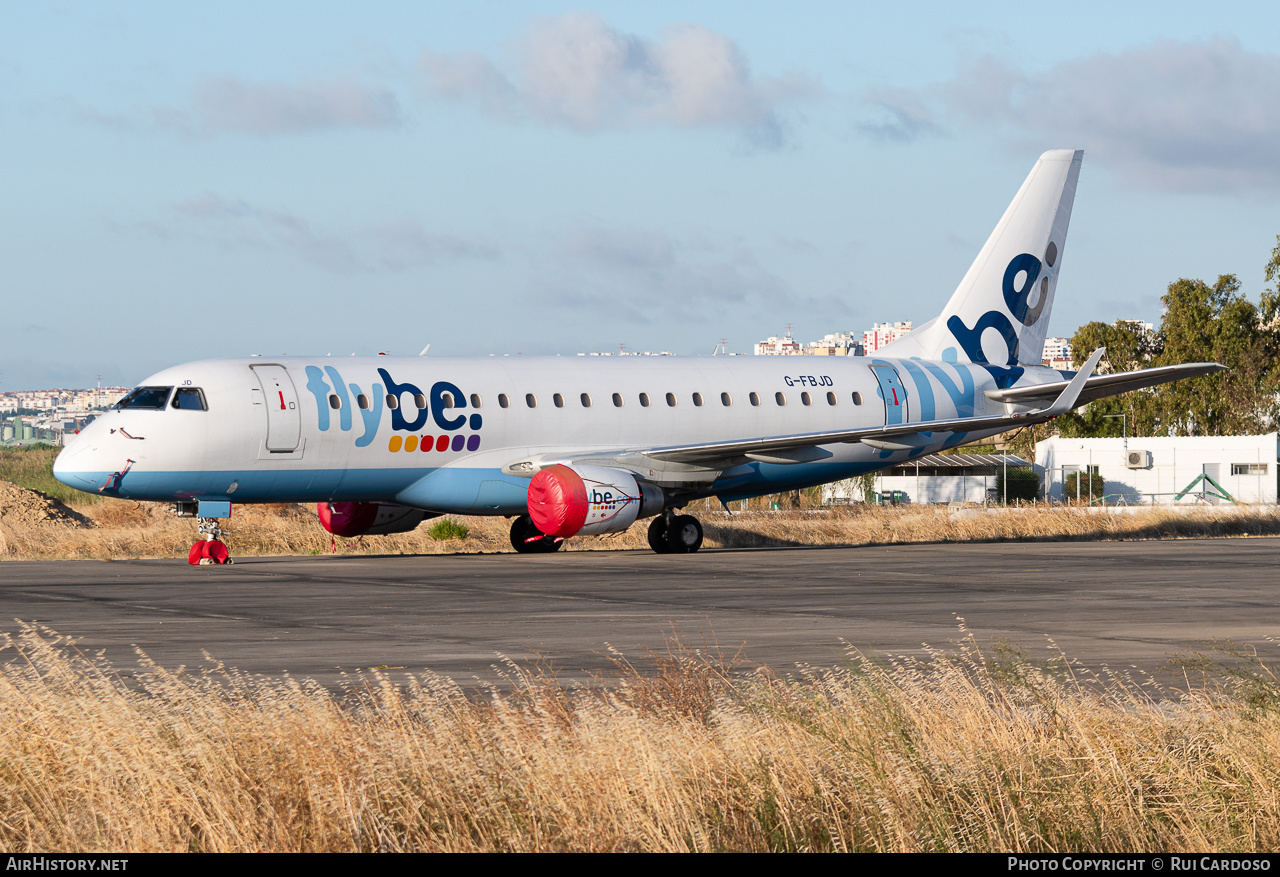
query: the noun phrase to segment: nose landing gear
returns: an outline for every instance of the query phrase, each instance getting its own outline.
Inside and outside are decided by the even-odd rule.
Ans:
[[[677,553],[693,553],[699,550],[702,545],[704,535],[702,525],[695,517],[687,515],[675,515],[669,510],[653,520],[648,529],[648,541],[651,548],[658,554]]]
[[[225,536],[229,532],[220,528],[218,519],[197,517],[198,533],[205,538],[194,543],[188,555],[188,564],[195,565],[229,564],[233,563],[226,546],[218,537]]]

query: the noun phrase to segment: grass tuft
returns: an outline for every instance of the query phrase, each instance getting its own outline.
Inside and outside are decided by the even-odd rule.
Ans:
[[[1086,672],[1059,655],[1037,663],[1010,646],[984,653],[973,640],[924,660],[870,658],[851,650],[847,667],[785,679],[712,650],[673,646],[634,664],[618,655],[617,675],[590,687],[566,689],[546,669],[508,664],[507,686],[468,693],[447,679],[427,674],[396,679],[375,671],[337,695],[307,682],[250,677],[219,665],[176,673],[152,664],[125,680],[104,660],[51,631],[26,626],[0,647],[0,844],[12,851],[200,850],[205,851],[567,851],[1157,851],[1170,849],[1271,850],[1280,842],[1280,711],[1253,706],[1259,689],[1206,685],[1182,693]],[[1239,648],[1252,678],[1276,702],[1275,676]]]
[[[459,540],[466,539],[469,534],[469,528],[460,522],[451,518],[440,518],[428,529],[428,536],[437,541]]]

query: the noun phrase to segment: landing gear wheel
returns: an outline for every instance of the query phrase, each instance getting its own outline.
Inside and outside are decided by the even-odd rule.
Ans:
[[[699,550],[703,541],[703,527],[695,517],[686,515],[674,516],[667,528],[666,539],[670,553],[693,553]]]
[[[203,539],[193,544],[188,556],[188,562],[192,565],[220,565],[233,563],[226,545],[218,538],[229,533],[220,527],[218,519],[197,517],[198,532]]]
[[[193,544],[188,556],[188,564],[195,565],[231,564],[233,562],[224,543],[216,539],[211,540],[202,540]]]
[[[523,515],[516,518],[511,525],[510,536],[510,542],[515,551],[519,553],[552,553],[559,550],[563,540],[558,540],[552,536],[544,534],[535,526],[528,515]]]
[[[668,521],[667,517],[660,515],[653,520],[649,526],[647,536],[649,545],[654,552],[661,554],[672,553],[673,549],[667,542],[667,528]]]

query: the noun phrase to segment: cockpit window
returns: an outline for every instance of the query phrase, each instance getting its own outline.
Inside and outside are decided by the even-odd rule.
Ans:
[[[184,410],[198,410],[203,411],[207,410],[207,405],[201,388],[194,388],[180,387],[176,392],[171,403],[172,408]]]
[[[114,406],[119,409],[138,409],[163,410],[169,397],[172,387],[136,387]]]

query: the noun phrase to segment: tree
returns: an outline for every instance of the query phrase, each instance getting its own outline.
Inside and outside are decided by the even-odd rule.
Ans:
[[[1160,350],[1160,334],[1147,331],[1143,325],[1130,321],[1120,320],[1111,325],[1095,321],[1080,327],[1071,340],[1073,354],[1081,359],[1100,346],[1106,348],[1105,370],[1115,372],[1134,370],[1147,366]],[[1139,417],[1139,408],[1142,398],[1139,394],[1131,393],[1093,402],[1081,410],[1063,415],[1056,423],[1059,433],[1068,437],[1122,437],[1126,432],[1131,435],[1149,432],[1150,424]]]
[[[1110,326],[1095,322],[1082,326],[1072,339],[1072,348],[1080,358],[1098,346],[1105,346],[1112,371],[1195,362],[1218,362],[1230,370],[1093,402],[1082,410],[1060,417],[1056,423],[1062,436],[1118,436],[1125,425],[1129,435],[1182,435],[1197,436],[1260,433],[1275,428],[1280,408],[1280,289],[1264,289],[1257,306],[1242,294],[1240,281],[1233,275],[1223,275],[1211,286],[1202,280],[1182,278],[1170,284],[1163,298],[1164,313],[1158,332],[1145,333],[1139,325],[1122,321]],[[1280,280],[1280,239],[1279,235],[1264,274],[1269,282]]]
[[[1237,277],[1223,274],[1212,287],[1200,280],[1181,279],[1172,283],[1163,299],[1165,311],[1161,326],[1161,351],[1152,364],[1157,366],[1209,360],[1228,366],[1228,371],[1164,385],[1146,396],[1145,412],[1150,418],[1151,434],[1198,436],[1261,433],[1273,427],[1278,412],[1276,397],[1280,389],[1280,335],[1274,322],[1264,321],[1262,311],[1242,295]],[[1265,310],[1274,310],[1270,295],[1262,303]]]

